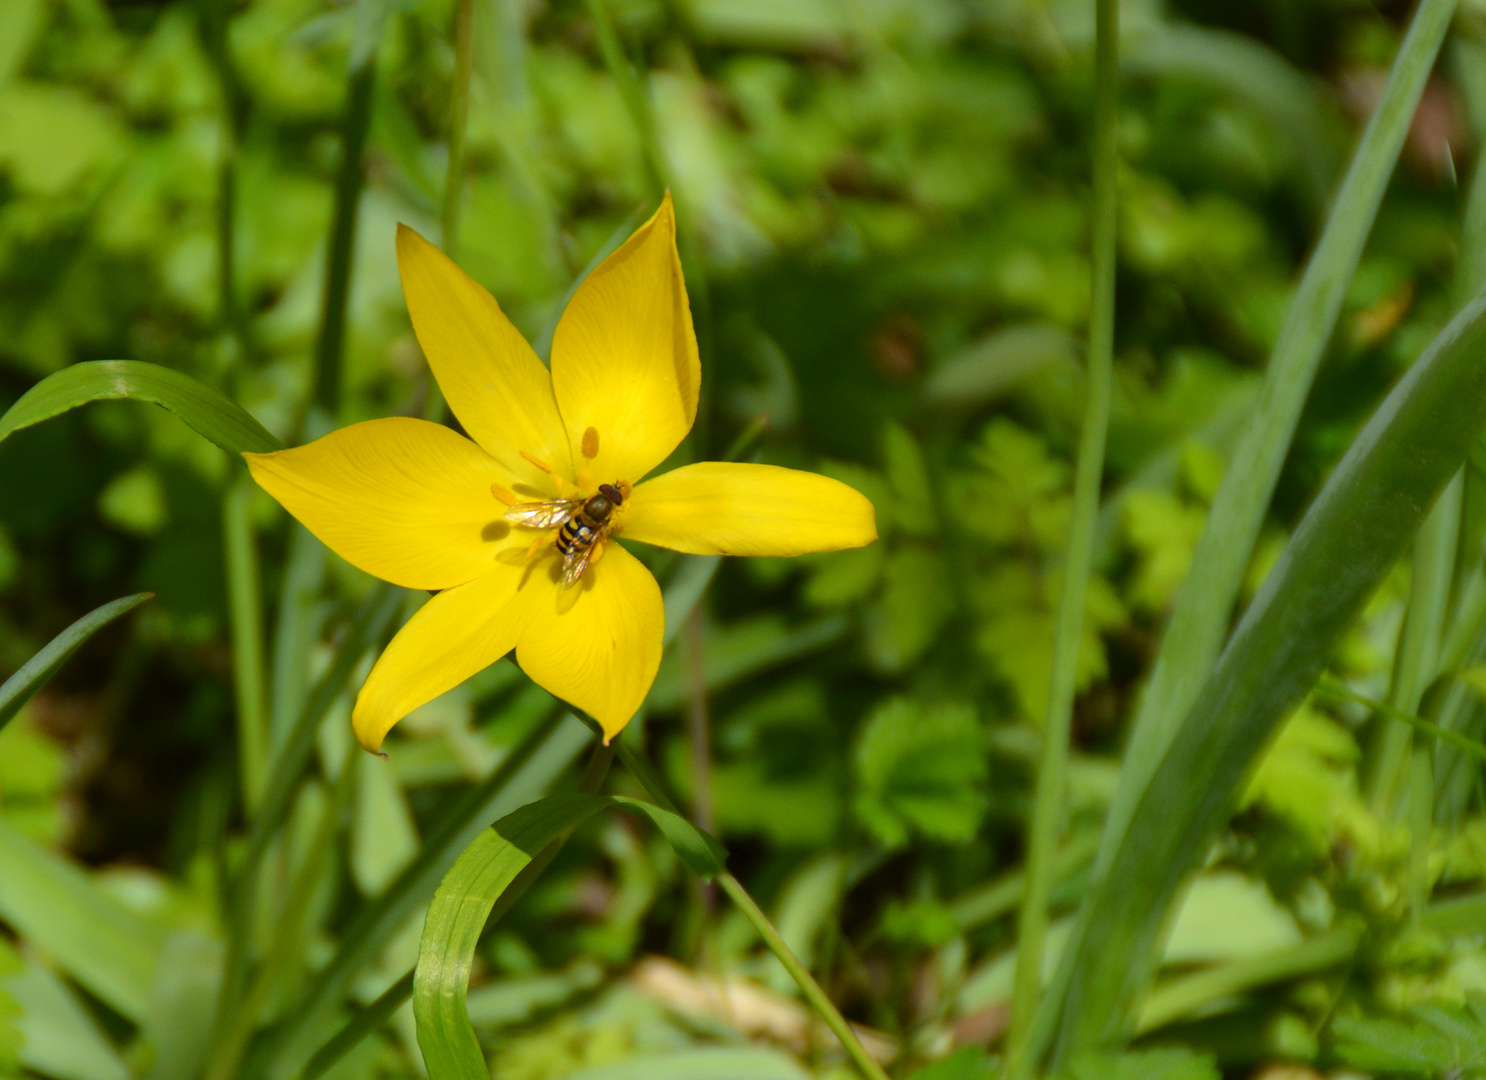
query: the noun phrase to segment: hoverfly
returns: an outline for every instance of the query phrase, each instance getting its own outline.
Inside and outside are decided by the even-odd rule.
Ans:
[[[562,581],[563,587],[570,587],[579,581],[592,560],[595,552],[607,538],[612,525],[612,514],[624,501],[627,485],[599,485],[598,493],[586,499],[575,498],[536,503],[518,503],[507,510],[504,516],[508,520],[528,528],[545,529],[561,526],[555,545],[564,558]]]

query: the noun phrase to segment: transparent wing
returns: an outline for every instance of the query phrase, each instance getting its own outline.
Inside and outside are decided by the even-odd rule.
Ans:
[[[607,539],[608,531],[606,526],[597,534],[592,542],[581,549],[572,550],[565,555],[562,579],[563,587],[571,587],[579,581]]]
[[[504,519],[529,528],[546,529],[558,526],[569,520],[582,505],[581,500],[559,500],[550,502],[530,503],[518,503],[504,513]]]

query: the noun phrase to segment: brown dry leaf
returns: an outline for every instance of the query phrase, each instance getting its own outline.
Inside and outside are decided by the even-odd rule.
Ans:
[[[665,957],[650,957],[640,961],[629,978],[635,989],[681,1014],[722,1023],[750,1037],[763,1038],[803,1055],[813,1043],[840,1046],[834,1035],[819,1022],[812,1023],[811,1013],[799,1002],[735,974],[722,978],[697,973]],[[895,1042],[887,1035],[855,1024],[851,1025],[872,1059],[886,1065],[898,1054]]]

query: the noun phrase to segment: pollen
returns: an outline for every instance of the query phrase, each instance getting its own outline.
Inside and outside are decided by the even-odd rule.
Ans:
[[[507,506],[513,506],[519,501],[517,496],[510,490],[497,483],[493,483],[491,486],[492,495]]]
[[[592,460],[597,457],[599,449],[599,434],[596,428],[590,426],[585,431],[582,438],[581,449],[583,456],[587,459]]]

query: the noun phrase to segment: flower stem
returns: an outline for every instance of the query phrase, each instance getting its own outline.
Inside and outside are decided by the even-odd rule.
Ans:
[[[719,885],[729,896],[798,986],[802,994],[840,1041],[842,1047],[868,1080],[887,1080],[886,1073],[868,1053],[854,1031],[810,973],[793,953],[765,914],[731,872],[724,870],[716,879]],[[655,803],[673,812],[679,812],[651,769],[628,745],[616,739],[617,755]]]
[[[465,166],[465,148],[473,54],[473,0],[457,0],[455,15],[454,47],[455,63],[451,96],[446,182],[442,220],[443,251],[452,260],[458,260],[459,221],[462,207],[462,195]]]
[[[377,51],[384,14],[382,0],[361,0],[348,74],[346,104],[341,126],[341,157],[335,184],[332,229],[329,242],[319,335],[316,343],[314,392],[315,404],[332,419],[338,414],[342,395],[347,312],[354,245],[360,200],[364,184],[363,156],[371,118]]]
[[[223,507],[223,524],[237,718],[242,798],[250,818],[260,807],[267,777],[267,727],[265,705],[263,626],[259,561],[250,512],[253,484],[245,471],[235,479],[226,494]]]
[[[1030,1028],[1041,993],[1044,950],[1048,926],[1048,906],[1059,834],[1080,641],[1082,637],[1111,396],[1115,302],[1118,53],[1118,0],[1096,0],[1096,53],[1094,103],[1092,253],[1092,303],[1088,346],[1086,403],[1076,465],[1073,514],[1054,649],[1050,690],[1030,828],[1026,891],[1019,915],[1017,960],[1008,1051],[1011,1076],[1027,1072]]]

